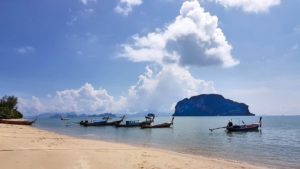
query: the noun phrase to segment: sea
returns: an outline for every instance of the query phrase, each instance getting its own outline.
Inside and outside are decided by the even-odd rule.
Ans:
[[[79,121],[84,119],[75,118],[64,121],[52,118],[46,119],[38,119],[34,126],[41,129],[47,130],[61,134],[83,138],[104,140],[105,141],[117,142],[141,146],[165,149],[178,152],[217,158],[239,161],[261,166],[272,168],[295,168],[300,169],[300,116],[262,116],[262,127],[259,131],[251,132],[234,132],[230,133],[223,129],[211,131],[208,129],[213,128],[226,126],[229,120],[232,120],[234,123],[241,124],[243,120],[246,124],[258,122],[259,116],[244,116],[240,117],[236,116],[215,116],[213,117],[175,117],[173,128],[144,129],[136,128],[117,128],[112,126],[98,127],[83,127],[78,124]],[[172,117],[157,117],[154,123],[166,122],[170,121]],[[137,118],[127,118],[124,120],[144,120],[143,117]],[[92,119],[97,121],[97,118]]]

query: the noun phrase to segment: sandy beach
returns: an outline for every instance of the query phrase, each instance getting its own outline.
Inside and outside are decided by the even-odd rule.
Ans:
[[[92,140],[70,137],[42,130],[28,126],[23,126],[0,124],[0,159],[1,169],[68,169],[196,169],[205,168],[210,169],[233,168],[237,169],[254,168],[264,168],[240,162],[210,158],[173,152],[159,149],[135,146],[117,143],[106,142],[97,140]]]

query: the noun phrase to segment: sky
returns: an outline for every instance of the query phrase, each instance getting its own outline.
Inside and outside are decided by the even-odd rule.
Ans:
[[[49,112],[106,113],[168,112],[173,114],[177,101],[196,95],[214,93],[221,94],[226,98],[248,104],[251,112],[260,115],[300,115],[300,1],[266,0],[146,0],[66,0],[62,1],[48,0],[43,1],[31,0],[26,1],[2,0],[0,4],[0,96],[14,95],[19,98],[18,108],[26,115],[32,115]]]

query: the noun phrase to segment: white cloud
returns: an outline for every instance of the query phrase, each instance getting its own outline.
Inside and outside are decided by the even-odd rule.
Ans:
[[[169,66],[165,66],[159,71],[155,72],[155,69],[151,68],[147,65],[145,74],[139,76],[139,80],[135,85],[131,86],[128,92],[127,101],[127,109],[133,112],[152,111],[159,111],[168,112],[173,111],[177,102],[182,99],[188,97],[202,93],[214,93],[215,91],[214,87],[212,82],[207,82],[203,80],[197,79],[192,76],[189,71],[183,68],[178,66],[171,65]]]
[[[71,26],[78,20],[78,17],[76,16],[71,16],[71,19],[65,23],[68,25]]]
[[[94,9],[90,7],[92,5],[87,5],[91,2],[97,3],[96,2],[98,1],[96,0],[81,0],[80,2],[85,5],[83,8],[79,8],[79,10],[72,10],[70,7],[68,10],[69,14],[69,18],[66,23],[69,26],[73,26],[77,21],[81,22],[79,21],[86,18],[88,18],[94,14],[95,13],[95,9]]]
[[[91,84],[87,83],[78,89],[69,89],[61,91],[57,91],[55,95],[48,95],[44,98],[31,97],[30,99],[20,98],[18,106],[23,113],[27,114],[31,114],[47,112],[66,112],[89,113],[103,113],[107,112],[120,113],[129,113],[149,111],[172,112],[175,106],[176,102],[184,98],[203,93],[214,93],[215,90],[212,82],[206,82],[202,80],[194,78],[189,71],[181,67],[171,66],[167,66],[155,73],[155,69],[148,66],[145,73],[139,76],[138,82],[129,88],[128,93],[126,97],[121,96],[117,99],[110,95],[108,93],[105,89],[95,89]]]
[[[95,2],[94,3],[98,1],[96,0],[80,0],[80,1],[82,4],[87,5],[91,2]]]
[[[32,53],[36,52],[35,51],[35,48],[31,46],[23,46],[25,47],[21,47],[17,49],[17,52],[21,54]]]
[[[208,1],[217,3],[227,8],[240,8],[244,11],[250,13],[255,13],[268,12],[270,8],[276,6],[280,5],[281,1],[282,0],[205,0]],[[119,2],[115,9],[116,12],[127,16],[133,9],[133,7],[141,5],[143,2],[143,0],[119,0]],[[92,0],[81,0],[82,4],[87,4],[88,1],[94,1]]]
[[[280,5],[281,1],[282,0],[210,0],[208,1],[213,1],[219,4],[220,4],[226,8],[232,8],[230,7],[239,8],[246,12],[253,13],[268,12],[271,7],[275,6]]]
[[[218,26],[218,18],[205,11],[200,5],[198,1],[194,0],[195,1],[187,1],[183,3],[180,11],[180,15],[176,17],[175,21],[168,25],[162,29],[158,29],[154,32],[149,33],[145,36],[141,36],[137,35],[133,36],[133,42],[128,44],[123,44],[123,52],[121,53],[121,57],[125,57],[134,62],[154,62],[162,65],[169,64],[177,64],[183,66],[197,66],[220,65],[227,67],[233,66],[240,63],[232,58],[231,51],[232,47],[227,41],[222,31]]]
[[[78,89],[70,89],[57,92],[53,97],[42,99],[35,98],[27,100],[21,99],[19,107],[26,112],[34,111],[41,112],[67,112],[71,111],[89,113],[118,112],[122,112],[165,111],[169,112],[173,110],[177,101],[190,96],[205,93],[215,93],[214,84],[194,77],[189,71],[189,66],[207,66],[212,65],[228,67],[239,64],[231,55],[231,46],[227,41],[222,31],[218,26],[218,18],[205,11],[197,1],[187,1],[182,4],[179,16],[171,23],[164,28],[155,31],[144,36],[134,36],[132,43],[122,45],[123,49],[122,56],[134,62],[150,62],[152,66],[147,66],[145,72],[139,76],[138,82],[130,87],[126,96],[120,96],[117,100],[104,89],[95,89],[91,84],[86,84]]]
[[[43,110],[47,109],[44,107],[46,106],[41,103],[40,99],[34,96],[33,95],[30,99],[18,98],[18,108],[22,111],[20,112],[24,113],[28,115],[29,114],[33,114],[37,113],[46,112]]]
[[[132,9],[133,7],[141,5],[144,2],[141,0],[119,0],[119,2],[117,6],[116,5],[115,10],[116,12],[127,16],[131,11],[132,13]]]
[[[67,112],[90,113],[115,112],[125,108],[124,107],[125,102],[123,98],[121,97],[117,100],[114,99],[114,97],[109,95],[105,89],[95,89],[91,84],[87,83],[79,89],[69,89],[61,91],[56,92],[56,93],[53,97],[49,97],[41,99],[36,97],[29,99],[20,98],[18,106],[22,112],[24,112],[27,114],[33,113],[52,112]]]

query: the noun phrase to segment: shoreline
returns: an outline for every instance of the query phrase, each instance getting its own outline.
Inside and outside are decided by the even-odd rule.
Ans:
[[[154,169],[165,168],[176,169],[217,168],[266,168],[262,166],[258,166],[238,161],[223,159],[202,156],[183,153],[157,148],[150,147],[146,146],[126,144],[125,143],[104,141],[87,138],[80,138],[59,134],[49,131],[28,126],[20,126],[0,124],[0,164],[5,168],[23,168],[27,169],[42,168],[50,169],[55,168],[80,168],[84,169],[103,168],[108,169],[112,168],[116,169],[120,168],[125,169],[137,168],[138,169]]]

